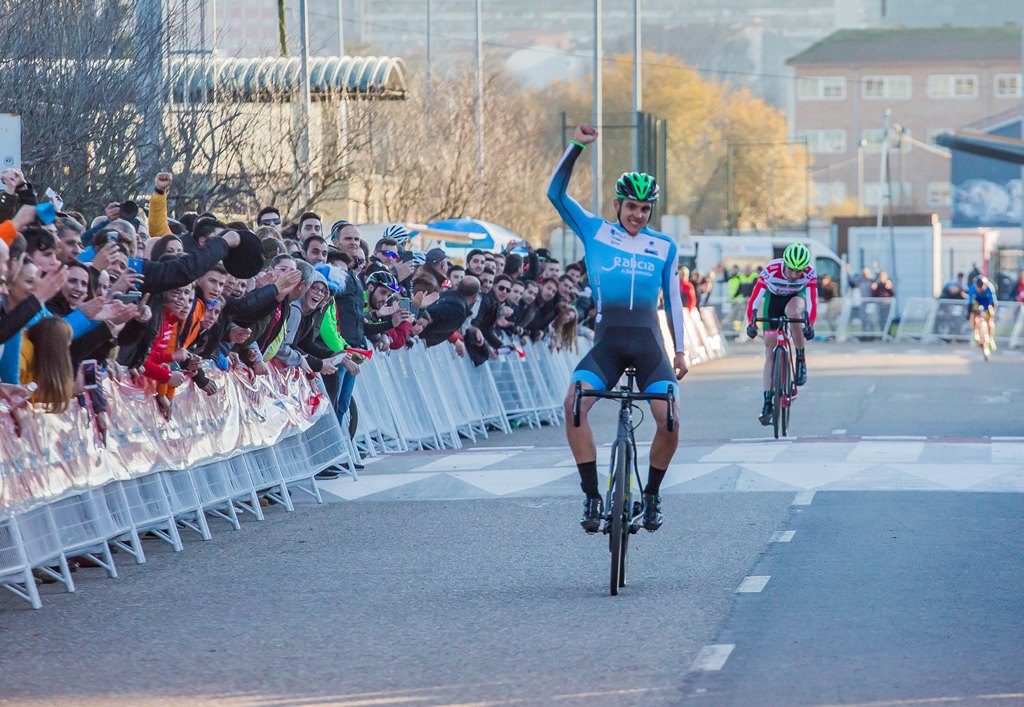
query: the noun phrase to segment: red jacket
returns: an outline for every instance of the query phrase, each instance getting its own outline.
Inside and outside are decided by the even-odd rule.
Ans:
[[[687,279],[680,278],[680,292],[684,305],[688,309],[693,309],[696,307],[697,299],[696,291],[694,285]]]

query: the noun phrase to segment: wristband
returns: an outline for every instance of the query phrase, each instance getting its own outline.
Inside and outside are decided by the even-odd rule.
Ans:
[[[159,195],[163,195],[167,192],[165,190],[158,187],[154,187],[154,193]]]
[[[571,145],[575,145],[579,147],[581,149],[585,149],[586,145],[575,140],[571,140],[570,143]]]

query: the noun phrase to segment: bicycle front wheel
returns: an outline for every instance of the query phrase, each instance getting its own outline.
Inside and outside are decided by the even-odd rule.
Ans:
[[[778,439],[780,435],[780,431],[782,415],[782,399],[784,388],[784,372],[788,362],[786,352],[780,347],[776,347],[773,354],[771,381],[772,402],[773,408],[772,418],[773,424],[774,437]]]
[[[624,534],[628,531],[624,525],[625,507],[625,487],[627,482],[628,468],[628,453],[626,443],[616,444],[613,450],[612,485],[610,516],[610,533],[609,544],[611,565],[610,578],[610,592],[612,596],[616,596],[621,585],[620,582],[624,583],[624,572],[626,547],[624,541]]]

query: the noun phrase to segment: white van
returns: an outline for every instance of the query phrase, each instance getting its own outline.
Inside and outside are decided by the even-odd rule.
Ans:
[[[681,238],[678,243],[679,261],[681,265],[706,273],[717,266],[721,266],[727,271],[735,264],[742,270],[747,264],[754,268],[765,265],[770,260],[781,257],[786,246],[794,242],[802,242],[810,249],[819,278],[828,274],[839,285],[841,293],[845,283],[842,278],[843,262],[833,251],[819,241],[804,234],[777,234],[727,236],[723,235],[691,236]],[[717,296],[713,296],[713,301],[724,296],[724,288],[716,287]]]

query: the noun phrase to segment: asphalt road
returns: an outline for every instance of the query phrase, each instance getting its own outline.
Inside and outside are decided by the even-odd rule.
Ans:
[[[212,542],[188,539],[182,554],[149,544],[144,567],[120,563],[121,579],[108,581],[96,570],[79,570],[74,596],[44,587],[44,608],[35,612],[11,595],[0,596],[0,701],[62,703],[411,704],[852,704],[857,703],[1024,704],[1024,493],[822,492],[797,498],[787,493],[677,493],[666,496],[667,525],[655,535],[641,534],[632,545],[629,585],[618,598],[607,597],[607,547],[603,537],[585,537],[575,524],[579,502],[568,496],[342,503],[271,513],[263,524],[247,523],[236,533],[215,522]],[[811,379],[792,416],[797,436],[915,435],[966,439],[1024,434],[1020,411],[1023,357],[1001,351],[987,366],[965,347],[919,348],[847,345],[818,347],[810,353]],[[755,419],[760,396],[758,350],[751,348],[694,370],[683,388],[684,439],[690,443],[766,436]],[[492,436],[483,446],[563,444],[561,430],[543,429]],[[421,460],[401,455],[368,466],[368,474],[404,471]],[[597,412],[599,438],[612,438],[613,409],[607,404]],[[637,436],[650,439],[649,423]]]

